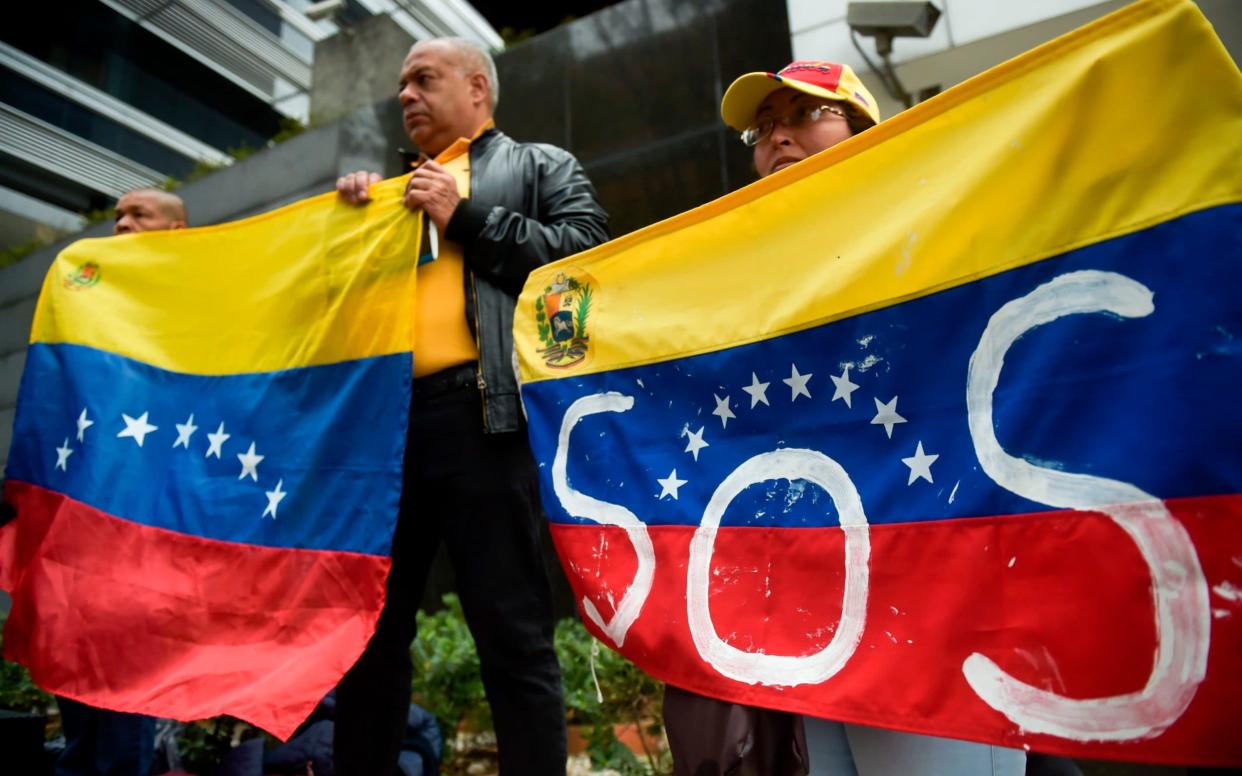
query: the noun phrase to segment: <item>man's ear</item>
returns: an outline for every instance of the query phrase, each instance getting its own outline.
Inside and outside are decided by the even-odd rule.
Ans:
[[[483,103],[489,103],[490,99],[490,92],[489,83],[486,75],[480,72],[471,75],[468,80],[470,85],[472,102],[476,104]]]
[[[171,229],[179,229],[186,228],[189,226],[185,220],[178,219],[171,222],[168,228]]]

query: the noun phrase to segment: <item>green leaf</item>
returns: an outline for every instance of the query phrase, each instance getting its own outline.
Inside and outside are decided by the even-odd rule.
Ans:
[[[34,684],[27,670],[19,664],[0,659],[0,708],[23,712],[46,714],[53,703],[53,697]],[[0,649],[2,649],[3,637],[0,632]],[[4,619],[0,619],[1,626]]]
[[[588,284],[582,288],[579,298],[577,313],[578,323],[576,336],[580,338],[586,338],[586,324],[590,309],[593,294]]]
[[[619,654],[601,644],[594,662],[604,700],[600,703],[591,674],[592,635],[575,619],[564,619],[555,626],[554,645],[560,666],[569,721],[584,726],[589,752],[596,767],[608,767],[628,776],[671,773],[667,752],[654,753],[651,759],[633,754],[616,739],[614,726],[639,722],[651,742],[659,741],[663,684],[645,674]],[[451,593],[443,597],[444,608],[434,613],[418,612],[418,636],[410,650],[415,669],[411,688],[414,701],[434,713],[444,734],[446,764],[456,756],[450,745],[456,731],[464,722],[483,730],[490,726],[490,714],[483,688],[477,653],[457,596]]]
[[[454,732],[466,720],[482,728],[490,727],[490,711],[486,701],[475,643],[466,624],[458,596],[450,593],[443,596],[444,609],[430,614],[420,610],[417,615],[418,636],[411,648],[414,673],[411,689],[415,702],[432,712],[444,733],[446,762],[453,754],[450,745]]]

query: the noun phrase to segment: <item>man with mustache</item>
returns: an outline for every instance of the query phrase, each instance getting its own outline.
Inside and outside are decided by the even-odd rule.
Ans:
[[[338,687],[335,757],[337,776],[380,776],[394,772],[405,725],[412,671],[409,648],[416,631],[415,616],[436,547],[443,541],[452,562],[465,615],[477,645],[485,688],[495,723],[501,773],[515,776],[564,774],[566,765],[565,719],[559,670],[553,646],[553,611],[541,554],[536,470],[525,435],[512,359],[512,320],[517,297],[531,269],[605,242],[607,217],[579,163],[565,150],[542,144],[519,143],[497,130],[492,119],[498,96],[496,69],[488,53],[470,40],[445,38],[418,42],[404,60],[398,84],[404,129],[421,152],[404,195],[407,208],[425,213],[428,238],[419,258],[414,341],[414,379],[401,510],[394,538],[387,601],[371,643]],[[378,174],[359,172],[340,178],[336,189],[343,200],[363,205]]]

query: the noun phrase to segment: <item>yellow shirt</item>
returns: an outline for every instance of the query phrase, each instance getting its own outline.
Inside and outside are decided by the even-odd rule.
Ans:
[[[464,287],[464,262],[460,247],[439,235],[439,253],[436,259],[418,266],[414,331],[414,377],[423,377],[445,369],[478,360],[478,348],[467,323]],[[434,159],[456,178],[459,196],[466,199],[470,193],[469,147],[472,141],[495,124],[489,119],[471,138],[459,138]]]

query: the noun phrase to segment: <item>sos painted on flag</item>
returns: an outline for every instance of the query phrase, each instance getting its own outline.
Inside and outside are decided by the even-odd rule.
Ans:
[[[539,271],[527,284],[516,327],[525,402],[554,538],[588,624],[596,635],[663,680],[714,697],[858,723],[1083,756],[1199,764],[1242,764],[1236,701],[1242,693],[1242,412],[1242,305],[1242,77],[1191,3],[1141,2],[1013,60],[804,163],[696,210]],[[547,360],[539,300],[553,287],[591,289],[571,335],[584,352],[568,367]],[[1150,93],[1151,72],[1162,73],[1160,95]]]

